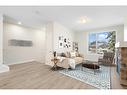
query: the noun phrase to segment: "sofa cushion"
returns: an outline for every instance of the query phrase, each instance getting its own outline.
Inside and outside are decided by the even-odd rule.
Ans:
[[[78,64],[83,62],[83,58],[81,57],[75,57],[74,59],[77,65]]]
[[[57,56],[64,57],[66,57],[66,54],[64,53],[57,53]]]
[[[65,53],[61,53],[61,57],[66,57],[66,54]]]
[[[67,58],[70,58],[70,54],[71,53],[67,52],[65,54]]]

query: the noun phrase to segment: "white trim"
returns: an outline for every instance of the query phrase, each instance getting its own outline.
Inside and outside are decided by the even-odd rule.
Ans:
[[[45,63],[45,65],[51,66],[55,65],[52,63]]]
[[[0,14],[0,64],[3,64],[3,14]]]
[[[0,64],[0,73],[7,72],[9,71],[9,66],[2,64]]]
[[[93,32],[87,32],[87,54],[90,55],[101,55],[97,53],[97,47],[96,49],[96,53],[90,53],[88,49],[89,49],[89,34],[92,34],[90,33],[95,34],[104,32],[108,32],[115,31],[116,35],[116,43],[117,41],[117,32],[119,32],[115,29],[110,29],[112,30],[108,29],[110,30],[105,30],[101,31],[101,30]],[[97,34],[96,37],[97,39]],[[96,41],[96,43],[97,43],[97,42]]]
[[[31,60],[21,61],[13,63],[9,63],[6,65],[8,65],[21,64],[30,62],[37,61],[34,59]]]
[[[115,45],[116,49],[118,47],[127,47],[127,42],[117,42]]]

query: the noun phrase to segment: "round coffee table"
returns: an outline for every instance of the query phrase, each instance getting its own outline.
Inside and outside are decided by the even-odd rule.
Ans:
[[[88,62],[83,62],[82,65],[82,70],[83,68],[84,67],[90,69],[94,71],[94,75],[95,74],[95,70],[99,70],[100,66],[97,64],[93,62],[90,62],[86,63]]]
[[[90,69],[99,69],[100,67],[100,66],[93,63],[91,64],[82,64],[83,67]]]

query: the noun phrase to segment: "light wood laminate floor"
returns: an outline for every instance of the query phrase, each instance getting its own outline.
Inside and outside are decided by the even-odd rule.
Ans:
[[[90,85],[84,83],[72,78],[59,73],[55,71],[51,71],[50,69],[51,67],[41,63],[35,62],[29,62],[31,63],[27,63],[12,65],[10,66],[10,70],[9,72],[1,73],[0,76],[0,89],[96,89],[96,88]],[[119,89],[123,88],[120,84],[115,71],[115,67],[112,67],[112,71],[111,75],[112,81],[111,81],[113,90],[114,89]]]

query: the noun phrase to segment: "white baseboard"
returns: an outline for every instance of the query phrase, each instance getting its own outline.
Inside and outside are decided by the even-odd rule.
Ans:
[[[9,63],[5,65],[6,64],[0,64],[0,73],[7,72],[9,71],[9,66],[8,65],[21,64],[30,62],[37,61],[34,59],[31,60],[23,61],[13,63]],[[39,63],[41,63],[40,61]],[[43,62],[42,61],[42,63],[43,63]]]
[[[31,60],[22,61],[13,63],[9,63],[6,65],[8,65],[21,64],[30,62],[37,61],[35,59],[31,59]]]
[[[49,66],[53,66],[55,64],[47,63],[45,61],[45,64]]]
[[[2,64],[0,64],[0,73],[7,72],[9,71],[9,66]]]

